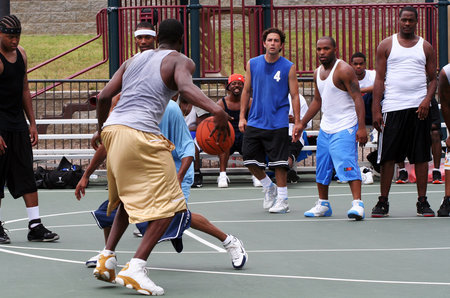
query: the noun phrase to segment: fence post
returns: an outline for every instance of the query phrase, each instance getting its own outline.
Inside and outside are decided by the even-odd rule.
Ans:
[[[10,0],[2,0],[0,4],[0,18],[1,18],[5,16],[10,14]]]
[[[108,6],[107,10],[108,14],[108,20],[109,50],[109,74],[111,79],[114,74],[120,67],[119,46],[119,26],[118,9],[120,6],[120,0],[108,0]]]
[[[448,9],[449,1],[445,0],[438,0],[438,7],[439,19],[438,23],[439,31],[439,68],[441,68],[447,64],[448,64]]]
[[[200,23],[200,11],[201,5],[199,4],[199,0],[191,0],[189,5],[190,13],[190,24],[191,30],[190,34],[191,40],[191,53],[190,58],[195,62],[196,66],[193,76],[195,78],[200,78],[200,66],[201,68],[200,59],[200,27],[199,29]]]

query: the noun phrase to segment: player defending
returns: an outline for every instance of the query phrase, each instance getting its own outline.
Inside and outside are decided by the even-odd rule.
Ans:
[[[336,41],[331,37],[326,36],[319,39],[317,43],[317,55],[322,65],[315,70],[314,77],[315,90],[313,99],[306,114],[301,121],[301,130],[321,109],[322,115],[319,134],[317,140],[316,165],[316,180],[318,189],[319,199],[314,207],[304,213],[305,217],[313,217],[332,216],[332,210],[328,198],[328,191],[334,167],[340,180],[348,182],[353,196],[352,207],[347,213],[348,217],[360,220],[365,218],[364,205],[361,199],[361,175],[358,164],[357,141],[363,146],[367,141],[365,121],[364,103],[361,94],[358,81],[354,71],[351,66],[336,57]]]
[[[44,227],[39,216],[38,196],[33,169],[33,156],[31,147],[36,145],[38,141],[38,136],[27,76],[27,57],[24,49],[19,45],[21,30],[21,24],[18,18],[12,14],[4,17],[0,20],[0,206],[4,193],[4,187],[7,183],[10,194],[16,199],[20,197],[24,199],[29,221],[28,225],[29,231],[27,237],[29,241],[41,241],[48,242],[58,240],[59,236]],[[1,219],[1,211],[0,214],[0,244],[10,244],[10,237],[5,233]],[[26,121],[24,111],[30,124],[28,128]]]
[[[249,60],[246,67],[246,79],[241,99],[241,108],[239,126],[240,131],[244,133],[243,148],[244,165],[248,167],[251,173],[261,182],[265,196],[262,208],[268,209],[272,213],[284,213],[289,212],[287,186],[288,152],[290,139],[288,135],[289,117],[289,105],[288,94],[291,94],[295,120],[292,142],[298,141],[300,137],[299,129],[300,125],[300,107],[298,91],[298,83],[294,64],[280,55],[285,39],[285,34],[277,28],[269,28],[263,32],[263,43],[266,53]],[[266,155],[269,161],[268,165],[275,169],[276,187],[265,173]],[[246,116],[248,109],[250,97],[253,98],[247,121]]]
[[[183,43],[183,25],[175,19],[168,19],[160,23],[158,37],[159,49],[145,51],[136,57],[129,63],[124,63],[99,95],[97,108],[99,125],[99,131],[109,157],[107,161],[109,194],[108,212],[119,207],[105,248],[97,263],[96,278],[107,281],[114,281],[116,260],[114,251],[128,224],[128,217],[130,223],[149,222],[146,232],[134,256],[117,277],[125,286],[132,287],[142,294],[162,295],[164,290],[152,282],[146,274],[146,260],[156,244],[168,227],[174,215],[187,209],[184,197],[177,179],[177,175],[171,152],[174,146],[162,136],[158,126],[168,102],[178,92],[190,102],[210,112],[215,115],[216,127],[220,134],[227,133],[228,115],[202,92],[192,81],[192,74],[195,68],[193,61],[180,53]],[[122,90],[120,102],[108,117],[112,97],[116,95]]]
[[[447,127],[450,127],[450,64],[446,64],[441,71],[439,77],[439,96],[441,104],[442,114]],[[438,211],[438,217],[448,217],[450,213],[450,150],[447,148],[450,148],[450,136],[448,136],[446,140],[446,145],[447,149],[445,159],[445,195],[443,199],[440,207]]]
[[[431,159],[430,151],[431,145],[431,134],[430,103],[437,87],[435,54],[431,44],[415,34],[418,21],[418,14],[415,8],[408,6],[401,9],[399,15],[399,32],[383,40],[378,47],[376,55],[376,76],[374,88],[372,112],[373,118],[373,125],[380,133],[378,145],[378,162],[381,166],[380,196],[376,205],[372,210],[372,217],[385,217],[389,215],[389,208],[388,197],[394,172],[394,164],[403,161],[407,157],[410,163],[415,165],[416,181],[418,195],[417,216],[433,217],[435,215],[426,198],[428,171],[428,163]],[[382,105],[380,104],[384,92],[384,99]]]

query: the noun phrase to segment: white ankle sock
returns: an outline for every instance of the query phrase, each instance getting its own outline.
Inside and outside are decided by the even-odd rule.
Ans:
[[[288,191],[287,187],[277,187],[277,195],[278,193],[277,197],[279,198],[283,198],[282,199],[288,198]]]
[[[147,263],[146,261],[138,258],[132,258],[129,263],[131,265],[140,266],[138,265],[143,266],[141,265],[145,266]]]
[[[221,243],[224,245],[226,245],[230,243],[232,239],[232,236],[231,235],[227,235],[227,238]]]
[[[39,206],[34,206],[36,207],[27,207],[26,209],[29,221],[36,219],[39,219]],[[31,225],[30,228],[34,228],[34,227],[39,225],[39,223],[35,223]]]
[[[101,252],[104,256],[108,256],[114,254],[114,251],[109,250],[105,249]]]
[[[262,183],[263,188],[269,188],[272,183],[271,179],[266,175],[261,181],[260,179],[261,185]]]
[[[226,177],[226,175],[227,177],[226,172],[220,172],[219,177]]]

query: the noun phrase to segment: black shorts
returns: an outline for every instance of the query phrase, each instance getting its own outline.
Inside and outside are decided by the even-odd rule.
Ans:
[[[239,133],[235,133],[235,140],[231,148],[230,149],[229,153],[230,155],[234,153],[235,152],[239,152],[242,156],[243,152],[242,150],[243,140],[243,135],[240,131]]]
[[[437,100],[436,100],[434,96],[431,101],[431,107],[430,105],[429,113],[431,118],[432,128],[434,128],[434,130],[438,130],[442,139],[443,138],[443,134],[441,128],[442,128],[441,124],[442,120],[441,117]]]
[[[268,160],[268,165],[270,168],[283,167],[288,168],[289,143],[290,141],[287,127],[273,130],[268,130],[247,126],[244,134],[243,143],[243,155],[244,165],[248,166],[251,165],[255,165],[261,168],[265,168],[266,164],[266,155]]]
[[[429,114],[425,120],[419,120],[416,113],[417,108],[402,110],[384,113],[383,117],[385,125],[379,136],[378,151],[378,161],[381,165],[386,161],[402,162],[407,157],[411,164],[431,161],[431,136],[430,132],[431,128],[431,118]]]
[[[299,141],[295,142],[289,141],[289,158],[290,156],[295,163],[303,147],[303,144]]]
[[[0,156],[0,198],[4,198],[4,189],[5,183],[8,187],[9,191],[14,198],[19,198],[25,194],[32,193],[37,191],[33,168],[33,157],[30,140],[29,131],[20,132],[2,131],[0,133],[7,146],[6,153]]]

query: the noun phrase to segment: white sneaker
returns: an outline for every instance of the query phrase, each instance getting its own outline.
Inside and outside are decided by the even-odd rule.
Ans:
[[[147,269],[145,268],[146,262],[142,260],[142,263],[135,263],[131,265],[129,261],[124,268],[120,271],[116,278],[116,283],[117,283],[130,289],[133,289],[142,294],[147,295],[157,296],[164,295],[164,289],[156,285],[147,275]]]
[[[365,218],[364,203],[360,200],[353,200],[352,203],[352,207],[348,212],[348,218],[353,218],[357,220],[361,220]]]
[[[242,269],[247,261],[248,261],[248,256],[244,248],[242,243],[239,239],[234,236],[230,235],[232,239],[228,244],[224,245],[224,247],[227,251],[231,257],[232,265],[235,269]]]
[[[373,184],[373,176],[372,172],[369,168],[365,167],[361,167],[360,170],[361,172],[362,184],[366,185],[371,184]]]
[[[108,282],[115,283],[115,270],[117,265],[117,261],[116,256],[114,253],[108,254],[107,252],[103,251],[102,251],[99,256],[98,260],[97,261],[96,267],[93,272],[93,274],[97,279]]]
[[[133,231],[133,235],[136,237],[141,238],[143,237],[142,233],[138,230],[140,229],[134,229]]]
[[[277,195],[277,186],[273,183],[271,183],[270,187],[266,189],[262,189],[265,194],[264,200],[263,203],[263,207],[264,209],[268,209],[272,207],[274,205]]]
[[[290,212],[289,206],[288,203],[288,198],[277,198],[274,205],[269,209],[269,212],[272,213],[279,213],[281,214]]]
[[[256,187],[262,187],[262,184],[259,179],[258,179],[254,176],[252,174],[253,186]]]
[[[332,215],[332,210],[329,201],[325,200],[318,200],[315,206],[309,210],[304,213],[305,218],[306,217],[328,217]]]
[[[87,268],[95,268],[97,264],[97,262],[100,256],[100,254],[97,254],[86,261],[85,264]]]
[[[230,182],[229,178],[226,176],[219,176],[217,179],[219,189],[220,188],[226,188],[228,187],[228,183]]]

